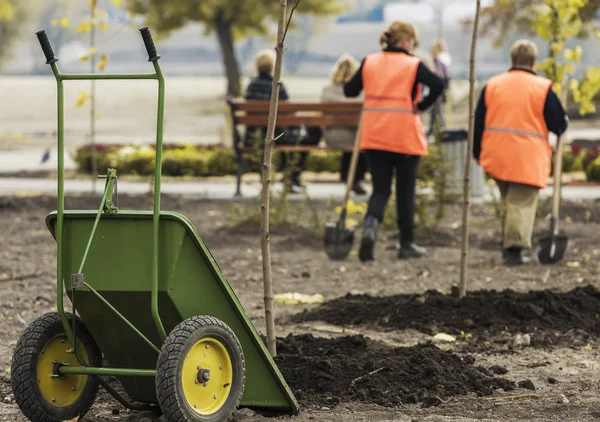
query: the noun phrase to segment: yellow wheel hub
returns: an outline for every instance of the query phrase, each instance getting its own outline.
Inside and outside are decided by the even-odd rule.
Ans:
[[[55,365],[67,364],[72,367],[79,367],[81,366],[74,354],[66,352],[72,347],[65,333],[54,337],[48,341],[42,350],[39,356],[36,371],[39,389],[43,398],[51,405],[57,407],[68,407],[74,404],[84,391],[88,377],[87,375],[77,375],[71,374],[57,377],[55,373]],[[83,359],[87,361],[88,357],[82,344],[78,339],[77,344],[78,351]]]
[[[182,381],[184,397],[192,409],[200,415],[211,415],[218,411],[225,403],[230,393],[233,374],[231,359],[224,345],[219,341],[213,338],[204,338],[195,343],[188,352],[182,367]]]

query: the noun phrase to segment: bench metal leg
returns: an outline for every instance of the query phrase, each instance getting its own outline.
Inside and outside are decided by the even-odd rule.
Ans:
[[[238,167],[236,175],[237,180],[236,181],[236,191],[234,197],[241,197],[241,180],[244,170],[244,159],[243,157],[240,153],[238,156]]]

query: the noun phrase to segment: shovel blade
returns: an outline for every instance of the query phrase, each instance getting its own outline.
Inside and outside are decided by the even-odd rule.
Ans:
[[[326,253],[331,260],[343,260],[348,257],[352,248],[354,241],[354,231],[341,225],[338,223],[328,223],[326,227],[324,240]]]
[[[538,262],[544,265],[558,263],[564,256],[568,242],[568,237],[564,235],[551,235],[540,239],[536,251],[536,257]]]

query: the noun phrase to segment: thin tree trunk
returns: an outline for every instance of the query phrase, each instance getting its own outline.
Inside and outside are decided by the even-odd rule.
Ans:
[[[461,265],[459,291],[459,297],[465,297],[467,290],[467,271],[469,226],[470,208],[470,190],[472,154],[474,139],[474,117],[475,113],[474,104],[475,68],[476,47],[477,41],[480,12],[481,4],[481,0],[477,0],[476,5],[476,11],[472,37],[470,56],[470,62],[469,83],[470,87],[469,94],[469,114],[468,131],[467,156],[465,161],[464,178],[464,200],[462,222],[462,234]]]
[[[262,174],[261,211],[261,241],[263,274],[265,315],[267,334],[267,348],[272,357],[276,356],[276,344],[273,305],[272,280],[270,245],[269,219],[270,215],[270,198],[271,176],[272,154],[275,141],[275,130],[279,98],[281,73],[283,60],[285,38],[292,18],[300,0],[294,0],[287,22],[285,21],[287,0],[279,0],[280,9],[279,13],[276,52],[276,57],[272,87],[268,124],[265,142]]]
[[[241,95],[241,76],[235,51],[233,39],[232,23],[224,19],[222,13],[217,13],[215,19],[215,29],[222,54],[223,66],[224,64],[228,84],[227,91],[228,96],[232,96],[235,97]]]
[[[92,170],[92,194],[96,194],[96,186],[98,173],[97,164],[97,155],[95,149],[96,127],[96,89],[95,79],[90,82],[90,138],[91,152]],[[96,67],[96,53],[95,49],[96,45],[96,15],[97,1],[93,1],[91,5],[92,25],[90,35],[90,58],[91,74],[95,73]]]
[[[269,222],[270,206],[271,170],[273,146],[275,141],[274,136],[277,115],[284,47],[284,41],[285,21],[287,0],[280,0],[280,10],[278,24],[278,32],[276,49],[276,57],[268,123],[265,143],[262,176],[261,230],[261,244],[263,261],[264,295],[265,314],[267,333],[267,348],[272,357],[276,356],[276,345],[273,306],[272,279],[271,264]]]

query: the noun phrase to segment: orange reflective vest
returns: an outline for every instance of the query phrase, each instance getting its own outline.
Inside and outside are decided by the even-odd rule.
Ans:
[[[420,116],[413,111],[413,104],[412,93],[420,60],[404,53],[392,52],[379,52],[367,56],[364,63],[362,73],[364,96],[360,146],[362,150],[373,149],[405,154],[422,156],[427,155],[427,142]],[[420,94],[420,85],[415,102],[419,102]]]
[[[524,184],[544,188],[550,175],[552,151],[548,141],[549,132],[543,115],[545,103],[552,81],[525,71],[513,70],[490,79],[485,89],[485,103],[486,107],[485,124],[481,146],[480,164],[492,177],[504,181]]]

